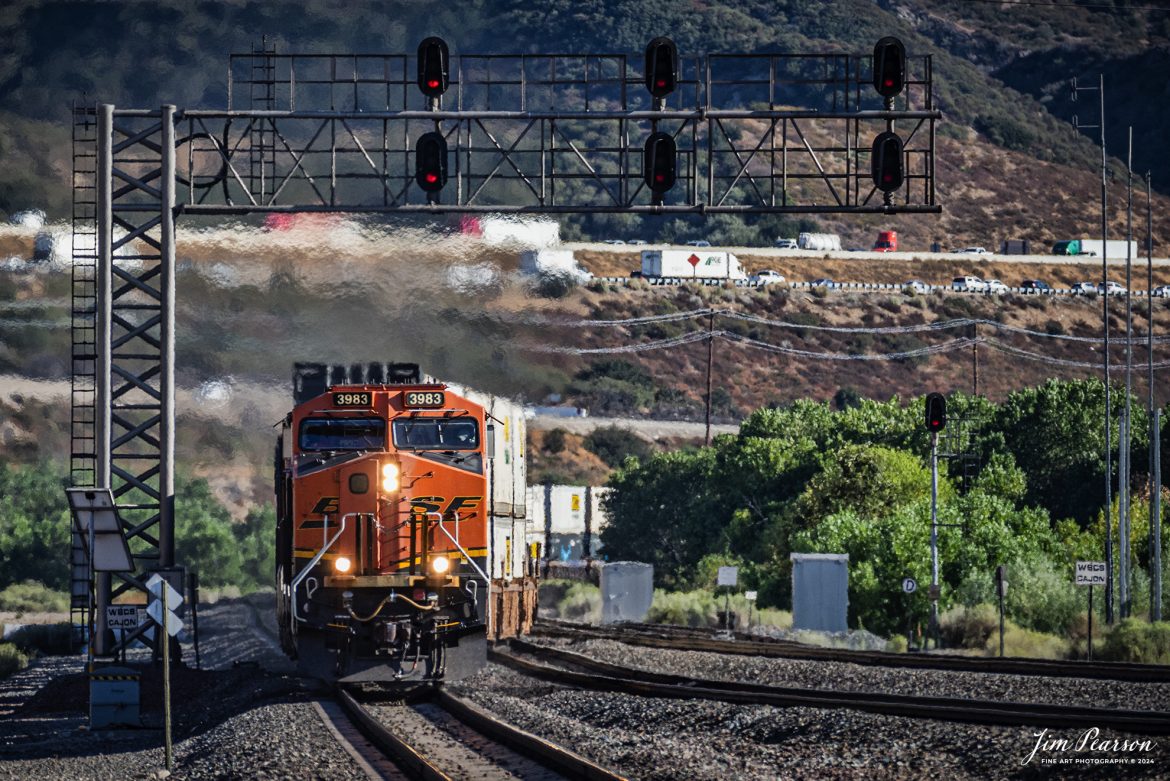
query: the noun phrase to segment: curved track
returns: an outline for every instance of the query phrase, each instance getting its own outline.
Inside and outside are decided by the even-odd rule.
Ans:
[[[473,779],[487,781],[510,779],[616,781],[621,777],[568,750],[503,722],[465,700],[438,688],[417,699],[361,702],[346,690],[338,690],[338,699],[347,714],[366,736],[410,778],[438,781],[453,779]]]
[[[1144,734],[1170,734],[1170,713],[953,698],[894,695],[879,693],[768,686],[738,682],[703,680],[637,670],[603,662],[572,652],[550,648],[519,640],[512,640],[508,651],[498,647],[489,652],[489,659],[530,675],[573,686],[645,696],[690,699],[705,699],[748,704],[826,708],[845,708],[889,715],[997,725],[1026,725],[1081,728],[1097,727]],[[590,671],[579,672],[533,660],[542,659]]]
[[[633,624],[602,628],[564,622],[543,620],[534,627],[534,634],[555,637],[608,639],[639,646],[767,657],[845,662],[854,664],[955,671],[1117,680],[1145,683],[1170,683],[1170,666],[1119,662],[1054,661],[1031,659],[957,656],[922,653],[902,653],[824,648],[783,640],[759,638],[737,632],[731,639],[712,637],[711,630],[662,625]]]

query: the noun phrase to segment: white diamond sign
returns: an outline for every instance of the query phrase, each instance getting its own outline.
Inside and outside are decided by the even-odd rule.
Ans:
[[[178,634],[183,628],[183,621],[177,617],[173,611],[166,610],[166,630],[169,635],[174,636]],[[151,602],[147,609],[147,613],[151,619],[161,626],[163,625],[163,609],[161,601],[156,600]]]
[[[160,575],[156,573],[149,578],[146,584],[148,590],[155,598],[150,603],[147,609],[147,613],[159,626],[164,626],[164,615],[163,600],[165,593],[166,606],[165,627],[168,634],[175,637],[183,627],[183,621],[173,612],[183,604],[183,597]]]

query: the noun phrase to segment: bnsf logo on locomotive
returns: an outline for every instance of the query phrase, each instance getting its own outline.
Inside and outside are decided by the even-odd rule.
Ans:
[[[449,517],[458,518],[460,511],[474,510],[482,500],[482,496],[455,496],[444,508],[445,497],[437,496],[424,496],[411,499],[411,511],[415,513],[441,513],[445,520]]]

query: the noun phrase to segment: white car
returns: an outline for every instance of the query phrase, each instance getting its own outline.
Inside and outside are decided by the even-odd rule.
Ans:
[[[981,247],[968,247],[965,248],[954,250],[954,253],[979,254],[990,254],[985,248]]]
[[[749,277],[749,281],[758,285],[781,284],[786,282],[786,278],[778,272],[774,270],[762,270]]]
[[[987,292],[994,293],[1004,293],[1008,292],[1008,287],[998,279],[990,279],[985,281]]]
[[[1151,292],[1152,297],[1170,297],[1170,285],[1162,285],[1155,288]]]
[[[1093,294],[1097,293],[1097,286],[1091,282],[1077,282],[1071,288],[1071,292],[1078,295]]]
[[[1103,293],[1107,295],[1125,295],[1126,289],[1117,282],[1109,281],[1103,285],[1099,283],[1096,287],[1097,293]]]
[[[986,292],[988,289],[988,284],[978,277],[972,276],[961,276],[953,279],[952,284],[952,290],[956,291],[971,292]]]
[[[795,239],[787,238],[781,238],[776,240],[774,247],[780,249],[798,249],[798,244]]]
[[[916,293],[925,293],[929,292],[930,286],[920,280],[915,279],[905,282],[903,285],[904,290],[909,290]]]
[[[623,240],[617,239],[612,239],[610,240],[606,240],[601,243],[609,245],[624,245],[627,243]]]

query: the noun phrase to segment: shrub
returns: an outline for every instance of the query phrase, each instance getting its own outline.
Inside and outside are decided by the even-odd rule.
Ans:
[[[792,626],[791,612],[773,609],[758,610],[748,602],[742,594],[733,594],[728,601],[723,595],[704,589],[682,592],[656,589],[646,622],[696,627],[719,627],[719,615],[728,603],[736,621],[735,629],[747,629],[749,618],[754,626],[767,626],[786,629]]]
[[[0,610],[19,613],[36,612],[64,612],[68,610],[69,598],[67,593],[51,589],[38,581],[27,580],[9,586],[0,591]]]
[[[1065,659],[1070,657],[1070,644],[1067,639],[1056,635],[1038,632],[1020,627],[1008,620],[1005,624],[1005,656],[1044,659]],[[988,639],[984,649],[987,656],[998,656],[999,648],[998,628]]]
[[[588,623],[599,623],[601,616],[601,605],[600,588],[589,583],[572,582],[568,587],[556,608],[558,617],[563,619]]]
[[[22,627],[10,636],[11,641],[19,648],[27,653],[35,652],[50,655],[68,655],[73,653],[72,638],[72,625],[68,623],[57,623],[53,624],[30,624]]]
[[[1008,615],[1022,626],[1042,632],[1066,633],[1074,624],[1083,604],[1083,596],[1065,572],[1058,570],[1052,562],[1043,556],[1036,556],[1007,564],[1009,587],[1005,600]]]
[[[908,649],[908,640],[904,635],[896,634],[889,638],[887,644],[886,651],[890,652],[899,653],[906,652]]]
[[[1170,622],[1147,623],[1135,618],[1126,618],[1109,631],[1100,647],[1099,657],[1104,660],[1130,662],[1170,664]]]
[[[566,443],[566,431],[561,428],[557,428],[545,433],[542,443],[542,449],[546,452],[552,454],[560,453],[564,451]]]
[[[998,644],[998,611],[994,606],[987,604],[981,604],[969,607],[956,607],[940,615],[939,624],[944,646],[952,648],[984,648],[994,633]]]
[[[632,431],[614,426],[610,426],[596,429],[586,436],[583,443],[586,449],[594,453],[609,466],[615,468],[623,463],[627,457],[633,456],[641,460],[648,458],[653,451],[650,445]]]
[[[0,643],[0,679],[5,678],[27,667],[29,660],[28,656],[15,645],[10,643]]]

